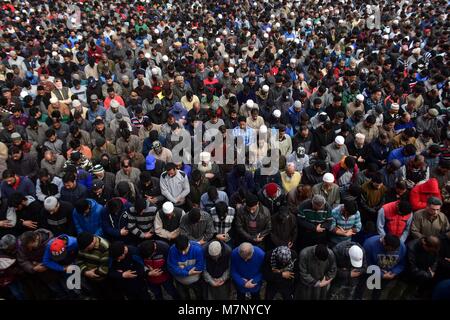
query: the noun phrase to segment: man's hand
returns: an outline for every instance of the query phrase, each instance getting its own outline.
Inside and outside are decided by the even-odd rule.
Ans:
[[[435,273],[431,268],[430,266],[429,271],[432,277],[436,276],[435,275]]]
[[[159,269],[152,269],[152,270],[148,272],[148,276],[152,277],[156,277],[161,275],[163,272],[162,270],[158,268]]]
[[[350,237],[354,235],[355,234],[353,230],[351,229],[349,229],[345,231],[347,237]]]
[[[292,240],[291,242],[290,240],[287,245],[289,247],[287,248],[292,248],[293,244]]]
[[[101,277],[95,273],[96,269],[96,268],[85,272],[85,276],[91,279],[95,279]]]
[[[287,271],[282,272],[281,274],[284,279],[288,279],[289,280],[294,278],[295,274],[293,272]]]
[[[128,270],[124,272],[123,271],[122,276],[123,278],[128,279],[136,278],[137,276],[136,271]]]
[[[207,242],[203,239],[202,239],[198,241],[198,244],[203,245]]]
[[[157,203],[157,198],[152,196],[148,196],[147,194],[146,198],[150,203],[155,204]]]
[[[194,268],[196,267],[192,268],[189,272],[189,275],[195,275],[203,273],[200,271],[198,271]]]
[[[395,274],[389,271],[389,272],[384,273],[383,278],[383,279],[388,280],[392,280],[395,276]]]
[[[123,236],[127,236],[129,232],[125,227],[120,230],[120,235]]]
[[[254,241],[260,243],[258,242],[262,242],[264,240],[264,236],[261,237],[259,232],[258,234]]]
[[[325,231],[325,228],[322,228],[321,224],[318,224],[316,227],[316,232],[321,233]]]
[[[207,179],[211,179],[214,178],[215,175],[212,173],[206,173],[205,176]]]
[[[144,233],[144,238],[146,239],[150,239],[153,235],[153,233],[151,232],[148,232]]]
[[[325,287],[329,285],[331,283],[332,279],[328,279],[328,281],[324,276],[324,279],[322,279],[319,286],[321,287]]]
[[[33,269],[34,271],[40,273],[40,272],[44,272],[47,271],[47,267],[46,267],[41,263],[38,264],[33,267]]]
[[[7,228],[12,228],[12,225],[10,221],[8,220],[1,220],[0,223],[0,227]]]
[[[252,288],[256,287],[256,283],[255,285],[252,281],[252,279],[248,280],[245,284],[244,287],[248,289],[252,289]]]
[[[351,278],[356,278],[360,276],[361,274],[361,272],[355,269],[352,269],[351,272]]]
[[[23,225],[24,226],[31,229],[36,229],[38,227],[37,222],[36,222],[29,220],[21,220]]]
[[[217,233],[216,238],[221,241],[226,242],[226,235],[224,234],[218,234]]]

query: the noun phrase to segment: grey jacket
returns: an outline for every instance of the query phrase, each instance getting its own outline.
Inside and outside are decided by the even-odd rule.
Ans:
[[[341,148],[337,149],[335,145],[335,142],[333,142],[324,147],[324,149],[326,152],[326,160],[328,163],[329,161],[331,166],[333,166],[341,160],[344,156],[348,156],[349,154],[347,147],[344,144]]]
[[[177,170],[175,177],[170,177],[166,171],[161,174],[160,182],[161,194],[166,197],[168,201],[172,202],[175,204],[177,203],[176,198],[180,198],[181,202],[184,203],[184,199],[190,192],[190,187],[188,178],[186,174],[182,170]]]
[[[213,225],[213,221],[211,217],[207,212],[201,211],[201,216],[199,221],[194,224],[189,221],[189,214],[183,215],[180,221],[180,233],[187,236],[189,240],[198,241],[203,240],[207,242],[212,239],[215,232],[214,226]]]

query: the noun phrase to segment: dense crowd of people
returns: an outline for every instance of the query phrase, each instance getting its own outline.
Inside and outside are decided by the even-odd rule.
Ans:
[[[449,2],[444,0],[350,1],[297,0],[95,1],[35,1],[2,0],[0,4],[0,195],[0,299],[172,299],[239,300],[278,299],[437,299],[450,297],[450,205]],[[81,286],[70,287],[74,270],[79,270]]]

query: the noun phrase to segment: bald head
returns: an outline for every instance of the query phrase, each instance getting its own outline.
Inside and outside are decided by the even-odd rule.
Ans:
[[[247,260],[251,259],[252,255],[253,255],[254,249],[252,244],[247,242],[243,242],[239,247],[239,254],[243,260],[247,261]]]

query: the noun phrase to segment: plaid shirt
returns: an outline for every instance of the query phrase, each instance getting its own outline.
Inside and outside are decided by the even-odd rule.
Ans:
[[[227,234],[231,228],[232,227],[232,223],[234,219],[235,215],[235,209],[230,207],[228,207],[228,211],[227,215],[224,220],[221,221],[218,216],[216,212],[216,209],[214,208],[211,209],[211,215],[213,220],[213,224],[216,232],[218,233],[216,234]]]

